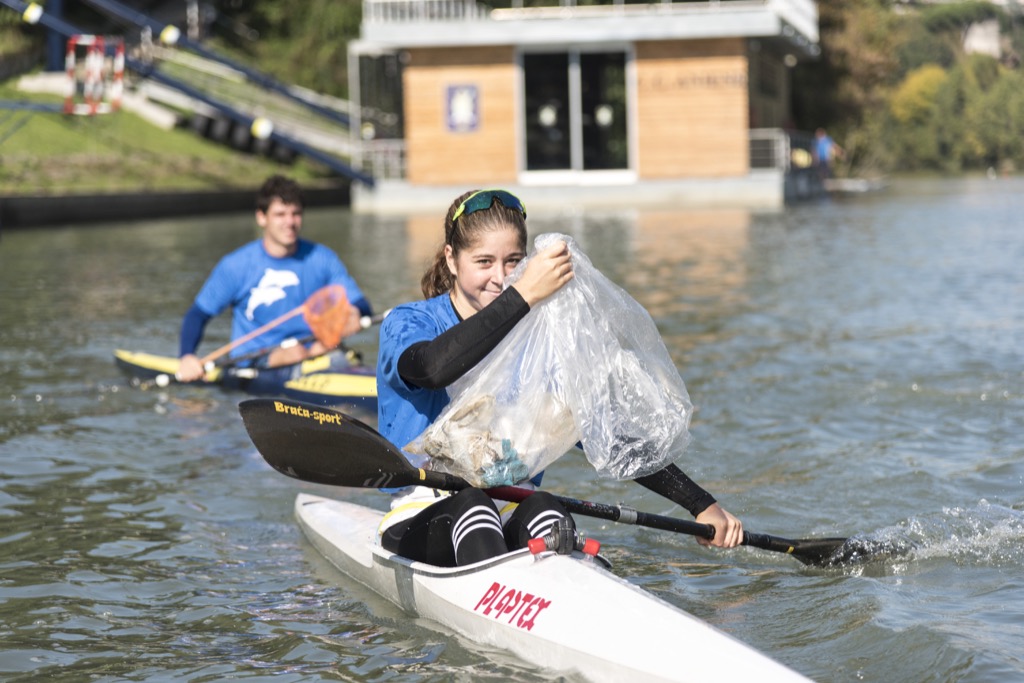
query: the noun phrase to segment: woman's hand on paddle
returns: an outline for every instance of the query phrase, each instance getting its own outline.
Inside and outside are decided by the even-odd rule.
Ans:
[[[512,285],[519,293],[531,308],[540,301],[557,291],[574,277],[568,245],[563,241],[558,241],[532,257],[519,280]]]
[[[701,545],[728,548],[736,547],[742,543],[743,537],[743,529],[741,521],[716,503],[714,503],[697,515],[696,522],[710,525],[715,528],[715,536],[712,540],[701,538],[696,539]]]
[[[176,379],[181,382],[191,382],[201,380],[205,375],[205,370],[199,357],[193,354],[187,354],[180,358],[178,370],[175,375]]]

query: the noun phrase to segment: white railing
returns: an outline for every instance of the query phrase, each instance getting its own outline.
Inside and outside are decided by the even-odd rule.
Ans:
[[[750,167],[755,170],[774,169],[785,171],[789,170],[792,154],[790,136],[786,131],[776,128],[765,128],[761,129],[751,129],[749,133]]]
[[[800,171],[808,167],[801,161],[811,159],[813,140],[812,134],[799,131],[787,131],[776,127],[749,130],[750,169],[755,170],[776,170],[785,173]],[[382,139],[361,142],[359,156],[362,162],[361,170],[379,180],[392,180],[403,179],[405,175],[405,142],[401,139]]]
[[[619,12],[626,8],[642,10],[647,6],[657,6],[659,10],[670,9],[693,11],[703,9],[715,10],[730,5],[767,6],[791,23],[804,35],[817,37],[817,7],[814,0],[651,0],[646,3],[633,0],[599,0],[596,4],[578,5],[576,0],[528,0],[528,6],[524,5],[524,0],[493,0],[478,3],[474,0],[363,0],[363,22],[378,23],[431,21],[481,20],[502,15],[511,10],[517,14],[532,12],[547,16],[552,9],[561,10],[564,16],[573,16],[572,9],[578,8],[588,13]]]
[[[363,0],[363,23],[381,23],[423,21],[446,21],[476,19],[485,19],[491,9],[472,0]]]
[[[769,171],[780,174],[783,182],[783,194],[786,202],[798,201],[820,196],[825,192],[822,176],[813,162],[813,151],[814,138],[812,134],[801,131],[791,131],[780,129],[753,129],[749,131],[750,149],[750,167],[752,173]]]
[[[399,180],[405,178],[405,141],[401,139],[381,139],[361,143],[361,170],[377,180]]]

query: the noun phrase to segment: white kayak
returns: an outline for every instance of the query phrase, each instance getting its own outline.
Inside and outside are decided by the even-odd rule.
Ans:
[[[311,543],[339,570],[409,612],[436,622],[474,642],[509,651],[541,669],[562,673],[577,672],[592,681],[647,681],[805,683],[809,680],[742,642],[605,570],[603,560],[576,552],[569,556],[547,551],[534,555],[528,548],[466,567],[441,568],[406,559],[382,549],[374,539],[383,513],[360,505],[300,493],[295,504],[296,517]]]

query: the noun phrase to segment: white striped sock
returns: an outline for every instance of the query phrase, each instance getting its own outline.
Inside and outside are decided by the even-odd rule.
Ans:
[[[491,529],[501,536],[502,532],[499,518],[495,510],[486,506],[477,506],[472,508],[455,522],[452,532],[453,545],[457,556],[459,546],[463,539],[469,534],[480,529]]]
[[[531,538],[538,538],[548,534],[556,522],[565,516],[556,511],[546,510],[529,521],[528,527],[528,531]]]

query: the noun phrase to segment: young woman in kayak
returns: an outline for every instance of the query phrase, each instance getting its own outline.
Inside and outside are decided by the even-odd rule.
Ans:
[[[395,307],[381,326],[377,371],[378,397],[378,431],[394,444],[407,445],[438,417],[449,400],[446,388],[480,362],[536,304],[560,289],[574,277],[568,247],[560,241],[532,258],[518,281],[504,289],[504,280],[527,255],[526,209],[518,198],[504,190],[482,190],[465,193],[453,202],[446,215],[444,244],[420,283],[426,299]],[[440,566],[462,566],[525,546],[530,539],[545,536],[560,518],[573,519],[552,496],[539,491],[518,505],[499,507],[480,489],[470,488],[454,494],[421,487],[413,487],[395,492],[391,510],[381,525],[383,547],[409,558]],[[733,548],[742,541],[742,524],[673,464],[636,482],[686,508],[698,521],[715,526],[715,540],[698,539],[702,544]]]

